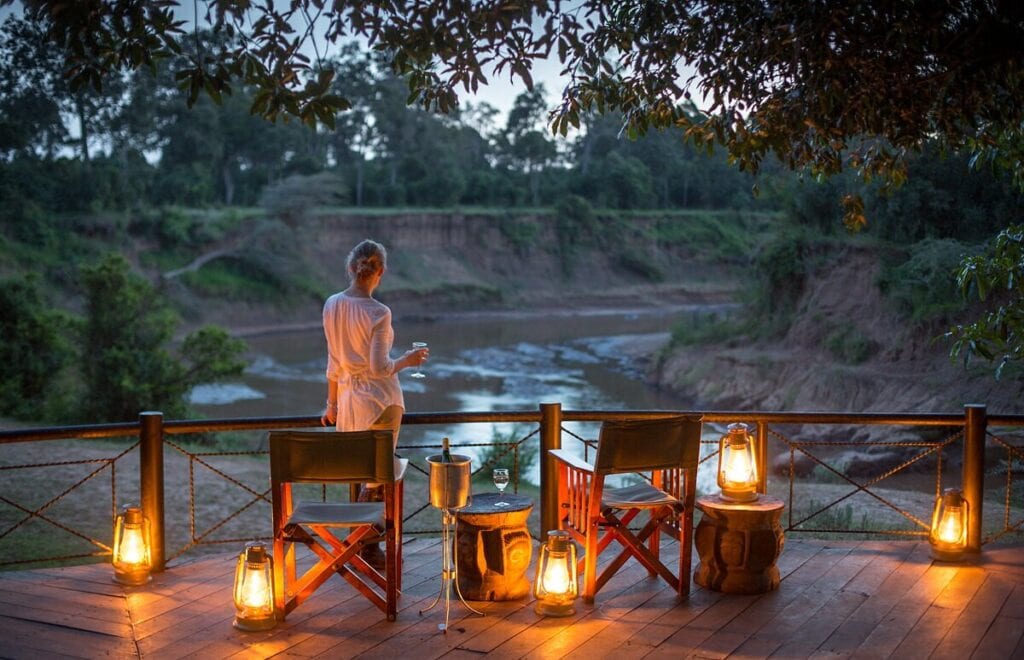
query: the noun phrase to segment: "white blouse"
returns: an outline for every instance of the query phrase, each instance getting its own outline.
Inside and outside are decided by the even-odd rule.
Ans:
[[[374,299],[350,296],[340,292],[328,297],[323,310],[323,324],[328,350],[326,378],[338,382],[338,409],[336,425],[338,431],[366,430],[389,405],[404,407],[404,399],[394,362],[389,355],[394,340],[391,309]]]

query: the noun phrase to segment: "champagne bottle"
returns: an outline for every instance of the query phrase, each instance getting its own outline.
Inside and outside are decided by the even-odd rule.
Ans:
[[[452,463],[453,461],[449,446],[449,438],[445,437],[443,439],[443,444],[441,456],[441,463]]]

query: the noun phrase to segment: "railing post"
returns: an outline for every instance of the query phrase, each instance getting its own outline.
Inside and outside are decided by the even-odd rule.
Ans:
[[[962,481],[963,495],[969,506],[969,514],[967,536],[967,551],[976,553],[981,551],[983,512],[986,431],[987,425],[987,413],[985,404],[965,404],[965,429],[962,466]]]
[[[164,471],[163,450],[163,413],[155,411],[140,412],[140,494],[143,513],[150,521],[152,570],[155,572],[164,571],[165,565]]]
[[[542,543],[547,541],[547,532],[558,528],[558,483],[557,464],[549,457],[548,450],[561,448],[561,403],[540,403],[541,416],[540,429],[540,535]]]
[[[758,479],[757,492],[761,494],[767,494],[767,476],[769,469],[768,461],[769,457],[767,444],[768,444],[767,422],[762,421],[757,421],[757,448],[758,456],[756,457],[757,463],[760,468],[758,472]]]

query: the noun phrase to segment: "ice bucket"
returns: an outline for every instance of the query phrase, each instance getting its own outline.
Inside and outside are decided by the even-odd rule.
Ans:
[[[452,454],[452,462],[443,463],[441,454],[427,457],[430,468],[430,481],[429,485],[430,503],[433,507],[441,509],[458,509],[468,506],[470,499],[471,456]]]

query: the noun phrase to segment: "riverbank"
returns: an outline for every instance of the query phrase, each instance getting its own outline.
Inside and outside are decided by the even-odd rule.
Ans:
[[[959,412],[966,403],[985,403],[991,412],[1020,414],[1024,393],[1024,380],[1009,378],[996,382],[987,363],[978,364],[969,369],[949,359],[948,346],[940,337],[948,325],[914,325],[897,314],[891,302],[883,297],[877,285],[881,259],[873,250],[851,250],[826,262],[808,278],[786,332],[771,340],[744,335],[662,351],[651,361],[647,379],[654,385],[695,401],[704,408],[771,411],[783,410],[870,412]],[[755,323],[756,319],[738,317],[736,324]]]
[[[422,310],[395,314],[395,325],[407,322],[424,323],[433,323],[441,321],[501,321],[542,320],[555,319],[565,322],[581,322],[598,317],[625,316],[630,317],[649,316],[653,315],[670,317],[689,313],[699,310],[706,312],[725,313],[738,307],[738,303],[725,300],[721,302],[683,302],[663,303],[656,305],[638,305],[606,307],[589,306],[573,307],[559,307],[541,306],[534,308],[466,310]],[[259,325],[229,324],[225,326],[234,337],[245,338],[320,330],[322,326],[321,319]],[[669,332],[660,333],[657,340],[640,348],[629,348],[631,355],[646,360],[650,360],[669,339]]]

